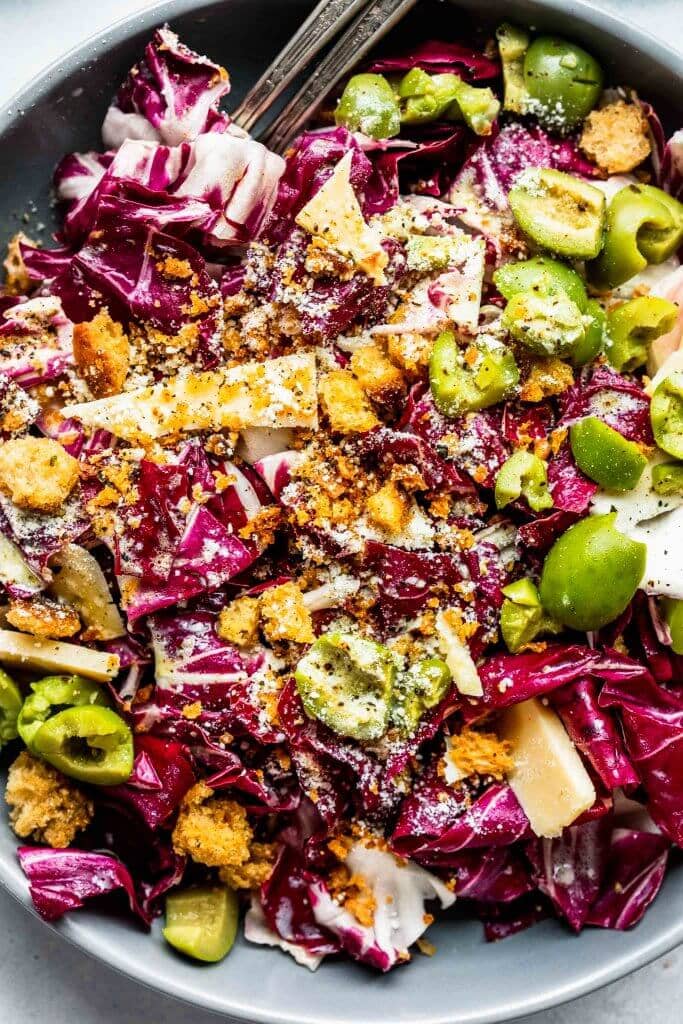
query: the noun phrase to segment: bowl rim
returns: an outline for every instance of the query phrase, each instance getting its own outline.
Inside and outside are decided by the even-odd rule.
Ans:
[[[107,942],[98,921],[93,929],[92,919],[71,915],[56,924],[43,920],[33,908],[25,879],[17,863],[0,854],[0,885],[41,923],[87,955],[102,962],[117,973],[190,1006],[201,1008],[251,1024],[348,1024],[348,1016],[336,1016],[332,1007],[325,1017],[300,1011],[293,1013],[283,1007],[264,1009],[234,999],[227,990],[224,998],[199,987],[190,992],[183,981],[176,980],[172,971],[162,976],[141,960],[134,961],[124,953],[126,947]],[[462,1013],[455,1008],[446,1014],[410,1015],[409,1024],[499,1024],[555,1007],[593,992],[645,966],[683,943],[683,922],[682,918],[632,950],[606,955],[604,963],[565,984],[548,987],[507,1004],[502,1012],[485,1010]],[[101,55],[133,34],[151,30],[160,24],[216,4],[217,0],[159,0],[110,23],[73,46],[22,85],[0,107],[0,136],[32,104],[50,90],[59,78],[67,78],[85,59]],[[680,51],[644,29],[610,11],[593,6],[590,0],[531,0],[531,4],[540,10],[570,15],[580,23],[641,52],[669,69],[674,76],[682,77]],[[473,8],[472,0],[465,0],[467,6]]]

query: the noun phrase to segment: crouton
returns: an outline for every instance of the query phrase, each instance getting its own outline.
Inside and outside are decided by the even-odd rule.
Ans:
[[[472,775],[490,776],[501,781],[508,772],[512,770],[514,763],[511,752],[511,745],[506,741],[501,740],[493,733],[479,731],[465,726],[460,734],[449,737],[446,757],[463,779]]]
[[[405,381],[402,373],[387,357],[379,347],[373,344],[360,347],[353,353],[350,363],[350,368],[371,400],[379,402],[386,402],[394,399],[405,390]]]
[[[5,799],[9,807],[9,819],[14,832],[21,838],[30,838],[57,848],[68,847],[78,832],[86,828],[93,817],[94,805],[72,782],[51,766],[39,760],[25,750],[17,758],[9,768]]]
[[[18,630],[36,636],[54,639],[70,637],[79,631],[81,623],[78,613],[71,607],[42,596],[31,598],[11,600],[6,616],[7,621]]]
[[[254,644],[258,641],[259,611],[259,599],[245,596],[234,600],[220,612],[217,625],[218,637],[243,648]]]
[[[106,310],[102,310],[91,321],[75,324],[73,334],[73,349],[77,368],[95,398],[103,398],[118,394],[123,390],[128,370],[130,349],[128,337],[123,330],[122,325],[112,319]]]
[[[388,482],[367,500],[367,513],[369,521],[388,533],[393,535],[401,533],[410,518],[411,502],[407,495],[393,482]]]
[[[58,511],[77,483],[81,466],[57,441],[47,438],[26,437],[8,440],[0,446],[0,488],[19,508],[53,514]]]
[[[651,147],[647,119],[638,104],[618,100],[603,107],[592,111],[585,120],[580,142],[581,149],[600,169],[608,174],[620,174],[630,172],[644,161],[650,155]]]
[[[36,244],[22,232],[18,232],[11,239],[7,247],[7,254],[3,264],[5,271],[5,291],[12,295],[21,295],[28,292],[31,284],[31,280],[22,257],[20,247],[21,243],[33,246]]]
[[[195,862],[220,869],[220,878],[235,888],[253,888],[264,882],[272,869],[274,850],[269,844],[253,843],[253,833],[244,808],[236,802],[225,797],[213,795],[213,791],[203,782],[199,782],[188,791],[181,804],[176,825],[171,836],[175,853],[191,857]]]
[[[265,638],[271,642],[284,640],[299,643],[312,643],[315,639],[311,615],[303,600],[303,594],[295,582],[290,582],[268,589],[261,594],[260,605],[262,628]]]
[[[533,403],[540,402],[546,397],[563,393],[573,384],[574,380],[572,369],[569,364],[555,357],[537,359],[532,363],[526,379],[523,383],[520,394],[521,401]]]
[[[423,370],[428,364],[434,344],[434,336],[424,335],[413,332],[404,332],[386,336],[387,351],[391,361],[403,370],[406,374],[412,378],[420,376]]]
[[[345,434],[368,431],[378,424],[378,420],[360,383],[349,370],[332,370],[319,381],[319,394],[323,409],[327,415],[332,430]]]

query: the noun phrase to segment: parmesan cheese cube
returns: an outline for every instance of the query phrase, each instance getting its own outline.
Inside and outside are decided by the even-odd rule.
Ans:
[[[99,682],[104,682],[116,676],[119,670],[119,656],[94,650],[70,643],[45,639],[30,635],[8,630],[0,630],[0,664],[7,665],[29,671],[74,673]]]
[[[65,407],[62,411],[65,417],[73,417],[89,428],[106,430],[134,444],[145,444],[165,436],[193,431],[226,429],[239,431],[247,427],[306,427],[314,429],[317,425],[317,399],[315,355],[311,352],[303,352],[258,363],[254,362],[230,368],[197,373],[187,372],[154,385],[95,401]]]
[[[534,833],[541,837],[557,837],[596,801],[596,791],[581,759],[557,715],[537,699],[533,698],[507,708],[499,720],[497,730],[500,737],[511,744],[514,767],[507,779],[529,820]]]
[[[366,223],[359,203],[350,181],[350,174],[353,154],[350,150],[336,166],[331,176],[300,211],[296,217],[296,223],[324,244],[350,259],[379,285],[386,283],[384,269],[388,262],[388,256],[382,246],[382,236],[377,230]]]

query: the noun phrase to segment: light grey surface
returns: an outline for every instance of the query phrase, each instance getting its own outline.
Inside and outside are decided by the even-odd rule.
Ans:
[[[124,979],[64,943],[0,892],[0,1020],[21,1023],[50,1020],[52,1024],[160,1024],[206,1024],[217,1019],[212,1015],[177,1004]],[[3,39],[0,67],[0,101],[13,92],[43,66],[84,37],[141,6],[136,0],[41,0],[0,0],[0,11]],[[681,1019],[683,949],[623,981],[568,1006],[535,1017],[539,1024],[609,1024],[647,1021],[656,1024],[673,1024]],[[601,6],[614,9],[670,43],[683,41],[683,6],[679,0],[641,2],[637,0],[602,0]],[[534,964],[524,964],[531,989],[534,983]]]

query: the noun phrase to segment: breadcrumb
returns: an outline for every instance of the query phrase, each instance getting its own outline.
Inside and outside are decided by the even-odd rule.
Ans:
[[[446,756],[460,772],[463,778],[473,775],[490,776],[501,781],[514,766],[511,743],[500,739],[493,733],[479,731],[465,726],[460,734],[450,737]]]
[[[303,644],[312,643],[315,639],[311,614],[304,602],[302,592],[295,582],[292,581],[264,591],[260,599],[261,623],[264,635],[268,641],[290,641]]]
[[[395,535],[402,532],[410,518],[411,504],[407,495],[394,482],[387,482],[373,495],[367,500],[367,512],[369,520],[375,525],[390,534]]]
[[[251,646],[257,642],[260,615],[258,598],[245,596],[238,598],[221,610],[216,629],[220,638],[241,647]]]
[[[73,345],[74,356],[78,370],[88,385],[95,398],[102,398],[120,393],[123,389],[129,368],[130,352],[129,340],[121,324],[113,320],[106,310],[101,310],[92,321],[74,324]]]
[[[520,394],[521,401],[533,403],[540,402],[546,397],[562,393],[572,386],[574,379],[571,367],[565,362],[555,357],[535,359],[523,384]]]
[[[81,625],[79,616],[74,608],[42,596],[29,599],[16,599],[11,601],[6,616],[7,621],[20,631],[34,635],[51,639],[70,637],[79,631]]]
[[[368,431],[378,424],[378,420],[360,383],[349,370],[334,370],[322,377],[319,383],[319,394],[322,406],[329,420],[331,429],[344,434]]]
[[[11,295],[20,295],[28,292],[31,285],[31,280],[22,257],[20,247],[21,243],[35,247],[35,243],[22,232],[18,232],[10,240],[7,247],[7,254],[3,264],[5,271],[5,291]]]
[[[17,758],[9,768],[5,799],[9,807],[9,819],[14,832],[21,838],[32,838],[56,848],[68,847],[78,833],[87,827],[93,817],[94,805],[72,782],[51,766],[39,760],[25,750]]]
[[[373,889],[362,875],[351,874],[345,866],[341,865],[330,872],[327,885],[331,895],[341,903],[346,911],[353,915],[362,926],[369,927],[373,925],[377,904]]]
[[[253,888],[261,884],[270,875],[275,849],[271,844],[253,842],[253,833],[244,808],[236,802],[221,796],[214,796],[213,790],[203,782],[199,782],[184,796],[172,837],[175,853],[190,856],[195,862],[220,869],[220,879],[235,888]]]
[[[56,441],[49,438],[26,437],[8,440],[0,446],[0,489],[20,508],[49,513],[58,511],[75,486],[80,474],[80,464]]]
[[[387,349],[389,357],[397,366],[402,368],[411,378],[419,376],[428,364],[434,344],[434,337],[411,332],[406,332],[388,335],[386,339]]]
[[[353,353],[350,362],[350,368],[365,392],[371,400],[381,403],[393,400],[405,390],[405,380],[403,374],[387,357],[377,345],[372,344],[362,346]]]
[[[592,111],[585,120],[580,142],[581,149],[600,169],[608,174],[618,174],[630,172],[639,165],[650,155],[651,145],[646,117],[637,104],[620,100]]]

